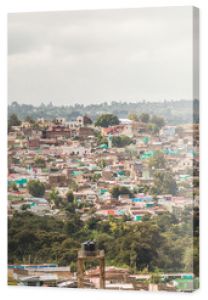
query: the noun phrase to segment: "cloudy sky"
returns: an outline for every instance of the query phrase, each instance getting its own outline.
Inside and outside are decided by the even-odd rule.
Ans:
[[[9,103],[16,100],[20,103],[31,103],[38,106],[41,102],[48,103],[52,101],[56,105],[80,103],[84,104],[117,101],[140,101],[144,99],[148,101],[155,101],[187,99],[192,99],[192,7],[187,7],[116,10],[101,10],[95,11],[24,13],[9,14],[8,19],[8,93]]]

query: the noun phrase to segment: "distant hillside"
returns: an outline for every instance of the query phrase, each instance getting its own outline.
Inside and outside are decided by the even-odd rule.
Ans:
[[[181,100],[179,101],[150,102],[145,101],[136,103],[117,102],[96,104],[86,105],[86,106],[78,104],[74,105],[62,106],[55,106],[51,103],[47,105],[43,104],[39,106],[28,105],[24,104],[19,104],[15,102],[8,106],[8,113],[10,116],[13,112],[22,120],[29,116],[35,119],[42,117],[48,119],[53,119],[56,117],[64,117],[68,120],[73,120],[79,115],[88,114],[94,121],[98,115],[104,113],[111,113],[115,114],[120,118],[126,118],[128,114],[133,112],[139,115],[144,112],[153,115],[157,115],[163,117],[167,123],[175,125],[185,123],[191,123],[194,117],[194,122],[198,122],[199,101],[197,100],[192,101],[186,100]],[[193,111],[193,106],[194,108],[194,114]]]

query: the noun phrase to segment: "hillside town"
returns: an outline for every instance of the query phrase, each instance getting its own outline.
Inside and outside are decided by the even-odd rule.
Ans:
[[[102,114],[95,120],[87,115],[81,115],[73,120],[69,120],[59,117],[52,120],[40,118],[34,120],[30,117],[20,121],[14,114],[10,116],[8,143],[8,217],[11,223],[15,216],[27,214],[42,218],[48,217],[64,223],[68,221],[69,213],[79,215],[82,224],[88,224],[92,217],[104,222],[111,220],[128,224],[131,228],[167,215],[174,216],[179,224],[183,221],[184,211],[190,211],[193,217],[193,211],[199,207],[199,131],[198,124],[181,124],[176,126],[167,124],[163,118],[143,113],[140,117],[132,113],[125,119],[120,119],[114,114]],[[185,272],[160,272],[161,282],[155,287],[156,281],[150,279],[154,277],[148,270],[138,273],[125,267],[109,265],[105,267],[105,287],[118,289],[167,290],[175,290],[190,291],[194,289],[193,282],[195,275],[193,271]],[[53,265],[47,265],[46,261],[38,266],[36,272],[33,267],[35,263],[28,252],[27,258],[22,261],[9,257],[9,273],[13,281],[22,285],[49,285],[63,287],[77,287],[76,269],[72,272],[70,266],[70,261],[63,266]],[[99,271],[94,265],[85,272],[86,279],[85,287],[98,287]]]

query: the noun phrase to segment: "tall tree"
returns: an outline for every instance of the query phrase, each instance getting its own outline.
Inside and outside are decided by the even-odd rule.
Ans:
[[[154,156],[149,159],[149,164],[148,162],[149,168],[150,168],[153,169],[151,168],[158,169],[162,169],[166,167],[166,161],[164,155],[161,151],[157,151]]]
[[[164,118],[157,116],[153,115],[155,116],[152,116],[151,121],[151,123],[155,124],[158,128],[159,126],[159,129],[163,127],[165,124]]]
[[[44,196],[45,192],[45,185],[38,180],[30,180],[27,185],[27,188],[30,194],[35,197],[40,197]]]
[[[66,195],[67,201],[69,203],[73,203],[75,198],[72,190],[69,190]]]
[[[103,114],[101,115],[96,119],[95,126],[98,126],[106,128],[110,126],[117,125],[120,123],[118,117],[116,115],[112,114]]]
[[[141,122],[146,123],[148,123],[150,119],[150,117],[148,113],[142,113],[139,118]]]
[[[120,135],[122,136],[114,136],[112,140],[112,143],[113,147],[117,147],[119,148],[124,147],[131,144],[132,142],[133,144],[133,140],[129,137],[125,135]]]
[[[177,193],[177,186],[176,181],[173,175],[170,171],[156,171],[154,174],[153,186],[152,191],[155,195],[162,194],[169,194],[176,195]]]
[[[138,115],[135,113],[129,113],[128,118],[128,119],[136,122],[139,121]]]
[[[8,130],[11,131],[12,126],[19,126],[21,125],[21,121],[19,119],[16,114],[11,114],[8,120]]]

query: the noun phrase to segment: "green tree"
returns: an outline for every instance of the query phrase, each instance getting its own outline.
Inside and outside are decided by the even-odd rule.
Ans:
[[[38,239],[35,233],[30,231],[29,229],[22,229],[24,230],[20,231],[16,234],[16,238],[18,242],[18,248],[20,256],[24,261],[24,256],[29,255],[34,251],[32,250],[37,248],[38,240]]]
[[[92,182],[98,182],[101,177],[102,177],[100,173],[94,173],[91,178]]]
[[[45,168],[46,166],[46,162],[44,158],[38,157],[36,159],[35,157],[34,165],[35,167],[40,168]]]
[[[112,195],[114,198],[118,198],[120,194],[121,195],[126,195],[124,194],[132,196],[132,192],[129,190],[130,189],[124,186],[115,186],[113,187],[112,187],[110,191]]]
[[[106,257],[106,264],[121,267],[127,267],[133,272],[143,271],[145,269],[156,274],[160,272],[192,272],[193,267],[196,276],[198,276],[198,262],[199,258],[198,243],[198,229],[194,231],[195,236],[193,241],[193,230],[190,228],[193,221],[193,211],[191,209],[184,211],[185,215],[179,222],[173,214],[168,213],[155,217],[147,218],[141,222],[128,223],[125,218],[119,219],[112,217],[106,220],[102,220],[99,216],[93,215],[87,220],[83,222],[79,213],[75,211],[72,212],[65,210],[65,220],[55,217],[47,216],[38,216],[27,211],[15,212],[12,219],[8,218],[8,259],[9,263],[17,264],[28,263],[29,256],[32,263],[48,263],[55,262],[61,265],[72,265],[75,269],[75,264],[77,257],[77,252],[82,242],[88,240],[96,240],[98,249],[104,249]],[[198,227],[198,211],[194,211],[195,227]],[[193,247],[194,241],[194,251],[190,251]]]
[[[49,200],[51,204],[55,204],[55,206],[59,198],[59,192],[54,188],[53,187],[49,195]]]
[[[158,217],[156,217],[155,222],[156,220],[157,224],[159,227],[160,232],[167,232],[171,227],[172,226],[176,226],[178,223],[178,221],[176,217],[175,216],[175,215],[168,213],[164,213],[164,214]]]
[[[148,113],[142,113],[139,118],[141,122],[146,123],[148,123],[150,119],[150,117]]]
[[[30,180],[27,185],[27,188],[30,194],[35,197],[40,197],[44,196],[45,192],[45,185],[38,180]]]
[[[149,123],[147,128],[148,132],[150,132],[152,134],[158,134],[160,130],[160,127],[157,125],[153,123]]]
[[[83,225],[83,223],[78,215],[73,213],[74,214],[69,213],[69,217],[67,221],[64,226],[64,230],[67,234],[71,235],[75,235],[82,229]]]
[[[14,182],[12,182],[10,186],[12,190],[16,192],[17,191],[19,190],[17,184]]]
[[[69,190],[66,195],[67,203],[73,203],[75,199],[74,195],[72,190]]]
[[[131,113],[128,115],[128,119],[136,122],[140,120],[139,119],[136,113]]]
[[[151,121],[151,123],[155,124],[159,129],[163,127],[165,124],[164,118],[157,116],[153,115],[155,116],[152,116]]]
[[[31,123],[29,124],[34,124],[35,122],[35,121],[31,116],[27,116],[25,119],[25,121]]]
[[[106,160],[104,159],[102,159],[97,162],[97,166],[101,168],[102,169],[103,169],[108,165]]]
[[[123,135],[119,136],[114,136],[112,140],[112,143],[113,147],[117,147],[119,148],[124,147],[131,144],[132,142],[133,144],[133,140],[130,137]]]
[[[8,128],[10,132],[12,126],[19,126],[21,125],[21,121],[19,119],[16,114],[12,114],[9,116],[8,123]]]
[[[173,175],[170,171],[156,171],[154,174],[153,186],[152,191],[155,195],[162,194],[169,194],[176,195],[177,193],[177,186],[176,181]]]
[[[30,205],[28,204],[24,204],[21,206],[21,210],[25,211],[26,210],[30,208]]]
[[[118,125],[119,124],[119,120],[117,116],[113,114],[103,114],[101,115],[96,119],[95,126],[103,127],[106,128],[114,125]]]
[[[158,271],[160,270],[156,270],[156,271],[152,273],[151,279],[151,283],[155,284],[159,284],[161,281],[161,276],[162,274]]]
[[[128,158],[129,157],[131,159],[135,159],[138,155],[137,146],[136,148],[135,144],[131,144],[129,145],[125,148],[125,152]]]
[[[70,179],[68,187],[70,189],[68,190],[77,191],[78,187],[78,185],[75,180],[71,179]]]
[[[154,156],[150,158],[148,163],[149,167],[149,168],[153,169],[151,168],[158,169],[164,169],[166,166],[166,161],[164,155],[161,151],[157,151]]]

